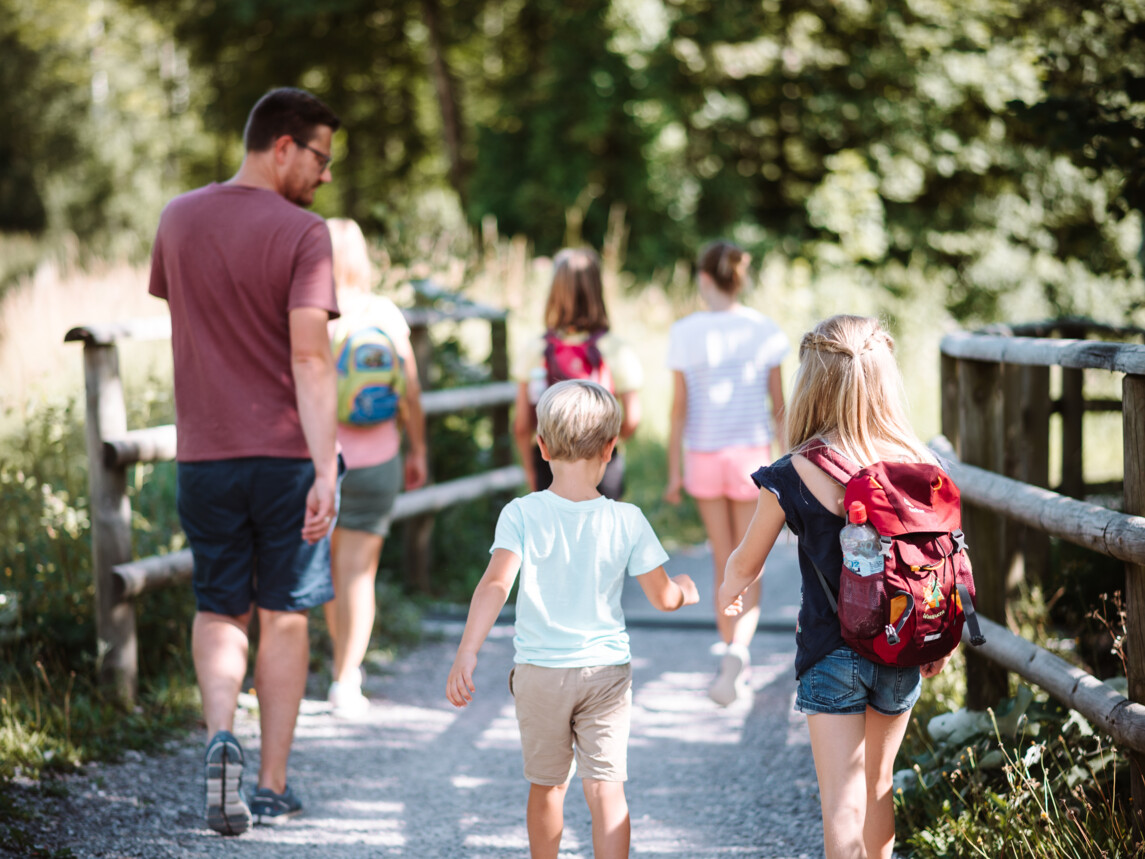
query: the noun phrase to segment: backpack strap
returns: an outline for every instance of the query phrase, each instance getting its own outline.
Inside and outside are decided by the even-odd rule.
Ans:
[[[838,483],[845,486],[849,481],[860,469],[858,465],[820,440],[816,438],[797,452]]]
[[[838,609],[837,599],[826,578],[816,563],[812,560],[811,562],[816,572],[832,611],[837,615]]]
[[[956,584],[962,605],[966,626],[970,633],[970,645],[975,646],[981,646],[986,640],[981,631],[973,601],[966,586],[962,584]]]

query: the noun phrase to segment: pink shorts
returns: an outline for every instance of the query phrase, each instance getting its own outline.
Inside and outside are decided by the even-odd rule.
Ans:
[[[727,498],[736,501],[755,501],[760,491],[751,478],[751,474],[762,466],[771,464],[770,445],[758,446],[734,446],[715,451],[684,451],[684,472],[683,479],[685,491],[695,499]]]

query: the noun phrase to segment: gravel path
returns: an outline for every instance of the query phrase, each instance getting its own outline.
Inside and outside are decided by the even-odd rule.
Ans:
[[[511,626],[498,626],[483,651],[476,678],[477,699],[459,712],[444,699],[444,682],[462,626],[454,621],[431,624],[425,643],[367,679],[366,690],[375,704],[359,722],[336,721],[319,700],[307,700],[299,719],[289,778],[306,805],[305,814],[280,827],[257,827],[241,838],[222,838],[204,827],[200,809],[202,732],[169,745],[168,754],[87,768],[84,774],[68,778],[66,796],[45,801],[43,845],[71,850],[73,856],[155,859],[194,857],[331,857],[412,857],[418,859],[528,857],[523,807],[528,787],[522,776],[516,725],[506,679],[512,660]],[[822,854],[817,792],[804,718],[791,711],[794,687],[790,573],[776,568],[768,581],[787,575],[786,584],[765,584],[765,620],[752,646],[751,697],[719,710],[704,694],[717,660],[708,652],[715,636],[700,614],[681,617],[673,627],[635,607],[630,612],[634,675],[634,707],[627,790],[633,824],[632,855],[648,857],[768,857],[772,859],[818,859]],[[561,859],[591,859],[590,822],[583,798],[575,785],[568,795]],[[244,708],[235,729],[251,760],[258,759],[257,714]],[[705,554],[674,557],[673,565],[702,575]]]

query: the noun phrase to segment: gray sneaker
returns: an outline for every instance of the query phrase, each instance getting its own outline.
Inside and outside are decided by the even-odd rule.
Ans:
[[[268,788],[258,788],[253,792],[250,802],[250,809],[256,824],[263,825],[277,825],[299,814],[302,810],[302,805],[288,784],[280,795]]]
[[[204,759],[205,787],[205,813],[208,826],[223,835],[238,835],[246,831],[251,823],[251,811],[242,797],[241,784],[244,761],[243,752],[238,740],[229,731],[219,731],[208,743]]]

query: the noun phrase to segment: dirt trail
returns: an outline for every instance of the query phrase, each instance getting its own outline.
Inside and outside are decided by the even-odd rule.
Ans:
[[[368,715],[357,722],[336,721],[318,699],[303,703],[289,777],[305,804],[305,815],[276,828],[258,827],[240,838],[225,839],[204,828],[199,804],[203,735],[170,745],[168,754],[95,767],[68,781],[67,795],[44,806],[44,846],[70,849],[74,857],[180,857],[331,857],[412,857],[416,859],[526,857],[525,796],[516,726],[506,678],[512,663],[511,626],[498,626],[481,656],[476,701],[460,712],[444,699],[444,682],[462,626],[458,621],[429,622],[425,643],[367,680],[366,690],[375,703]],[[751,697],[720,710],[704,694],[717,661],[709,652],[715,632],[704,607],[679,616],[662,616],[640,605],[639,587],[625,597],[634,659],[634,709],[627,791],[633,823],[633,857],[768,857],[772,859],[817,859],[822,855],[817,793],[804,718],[794,713],[793,620],[799,585],[792,552],[785,548],[765,579],[765,614],[752,648]],[[591,859],[589,816],[575,784],[568,796],[562,859]],[[677,553],[670,566],[711,582],[706,552]],[[235,729],[251,760],[258,760],[255,714],[244,710]]]

